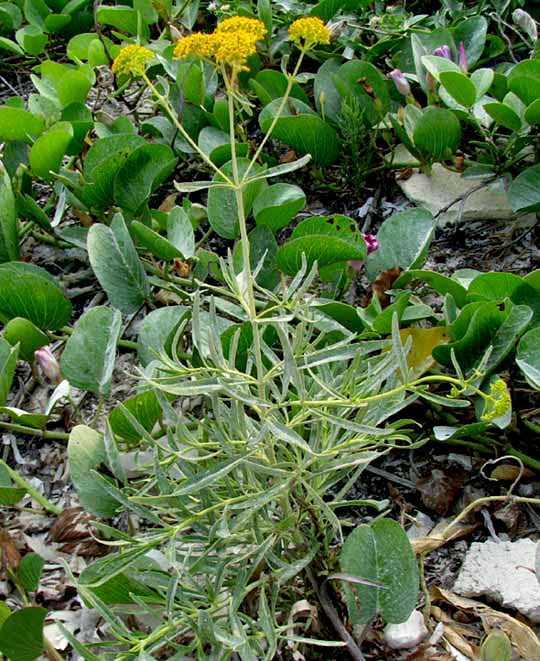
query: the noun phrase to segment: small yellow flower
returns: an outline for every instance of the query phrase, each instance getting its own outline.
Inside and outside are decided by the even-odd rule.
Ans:
[[[182,38],[176,44],[174,50],[174,57],[178,59],[183,59],[190,55],[194,55],[196,57],[209,58],[215,55],[219,41],[215,33],[208,34],[204,33],[196,33]]]
[[[247,58],[256,52],[256,44],[257,38],[254,33],[239,31],[220,34],[219,44],[215,56],[218,63],[225,63],[238,71],[248,70],[245,64]]]
[[[490,394],[486,399],[487,409],[483,416],[482,414],[481,420],[485,422],[491,422],[495,419],[501,417],[511,410],[512,404],[510,395],[507,389],[506,383],[501,379],[497,379],[490,387]]]
[[[216,31],[217,34],[223,33],[238,32],[249,33],[255,36],[257,41],[263,38],[266,34],[267,30],[263,22],[257,19],[238,16],[234,16],[224,20],[217,26]]]
[[[141,76],[145,71],[147,62],[153,58],[154,54],[148,49],[139,45],[133,44],[121,49],[114,61],[112,67],[112,72],[118,75],[122,74],[127,75]]]
[[[323,44],[330,44],[330,32],[321,19],[317,17],[306,17],[294,21],[289,28],[289,38],[297,43],[303,38],[306,47],[312,46],[318,43]]]

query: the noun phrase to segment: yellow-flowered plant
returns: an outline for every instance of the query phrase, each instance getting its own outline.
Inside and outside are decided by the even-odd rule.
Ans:
[[[491,422],[497,418],[501,417],[511,410],[511,398],[506,385],[503,379],[497,379],[490,387],[490,393],[486,398],[487,410],[481,418],[483,422]]]
[[[117,75],[125,75],[142,76],[146,69],[148,62],[155,56],[150,50],[140,45],[133,44],[121,49],[114,61],[112,67],[112,72]]]
[[[236,32],[249,33],[255,36],[257,41],[263,39],[267,32],[267,30],[263,22],[259,20],[246,17],[234,16],[221,21],[214,32],[217,34]]]
[[[305,17],[294,21],[289,28],[289,38],[293,41],[299,43],[303,42],[304,48],[309,48],[316,44],[330,44],[330,33],[328,29],[321,19],[317,17]]]
[[[247,58],[256,52],[256,43],[266,35],[267,31],[262,21],[245,17],[236,16],[223,20],[213,33],[197,33],[181,38],[177,43],[174,49],[174,58],[183,59],[191,55],[197,57],[208,59],[214,58],[217,64],[227,65],[232,69],[234,76],[238,71],[247,70],[246,63]]]

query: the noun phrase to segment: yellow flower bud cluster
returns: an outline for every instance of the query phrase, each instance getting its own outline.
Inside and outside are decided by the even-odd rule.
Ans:
[[[153,59],[154,55],[151,50],[139,45],[133,44],[126,47],[122,48],[112,64],[112,72],[117,75],[123,74],[128,75],[140,76],[144,73],[148,61]]]
[[[493,383],[491,384],[490,391],[487,401],[489,410],[480,418],[485,422],[490,422],[497,418],[501,417],[511,410],[511,397],[507,389],[506,384],[503,379],[498,379]]]
[[[214,57],[217,63],[226,63],[236,71],[247,70],[245,63],[248,57],[256,52],[256,42],[264,37],[267,31],[263,23],[259,20],[246,17],[234,16],[221,22],[212,34],[197,33],[180,39],[175,46],[174,55],[176,59],[184,59],[190,55],[208,59]]]
[[[295,20],[289,27],[289,38],[293,41],[297,42],[304,41],[304,46],[308,48],[316,44],[330,44],[330,33],[328,29],[321,19],[317,17],[306,17]]]

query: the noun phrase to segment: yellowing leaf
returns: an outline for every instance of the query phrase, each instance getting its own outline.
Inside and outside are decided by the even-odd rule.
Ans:
[[[411,348],[407,356],[407,362],[408,366],[412,371],[413,378],[418,378],[433,366],[436,362],[432,356],[432,351],[434,347],[447,343],[449,339],[447,327],[443,326],[428,328],[419,328],[413,327],[401,329],[400,334],[401,340],[404,345],[410,336],[413,340]]]

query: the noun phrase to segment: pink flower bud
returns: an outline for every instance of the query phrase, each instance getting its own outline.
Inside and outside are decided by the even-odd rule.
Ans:
[[[60,370],[59,365],[49,346],[44,346],[34,352],[35,358],[45,376],[52,382],[58,383],[60,379]]]
[[[458,57],[458,63],[461,69],[464,73],[466,73],[468,69],[467,59],[464,45],[463,41],[459,43],[458,52],[459,56]]]
[[[367,245],[367,256],[379,248],[379,243],[377,239],[374,235],[367,233],[361,233]]]
[[[404,96],[410,96],[411,92],[409,83],[402,73],[399,69],[395,69],[388,74],[388,78],[392,79],[396,87],[400,94]]]
[[[446,44],[443,45],[433,50],[433,55],[444,58],[450,60],[452,59],[450,47]]]
[[[367,247],[367,256],[373,252],[378,249],[379,243],[377,239],[374,235],[366,233],[362,233],[362,237],[363,237],[366,243]],[[348,263],[350,267],[356,271],[360,271],[364,265],[364,260],[350,260]]]

